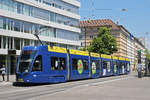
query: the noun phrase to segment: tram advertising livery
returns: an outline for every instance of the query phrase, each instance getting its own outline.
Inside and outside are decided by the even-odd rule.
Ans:
[[[118,57],[101,54],[93,53],[85,51],[74,50],[63,48],[52,46],[54,47],[46,46],[27,46],[23,48],[23,49],[20,56],[18,57],[16,73],[16,80],[17,82],[30,83],[52,83],[65,82],[70,80],[74,80],[92,78],[98,78],[106,76],[119,75],[128,74],[130,71],[130,60],[127,58]]]

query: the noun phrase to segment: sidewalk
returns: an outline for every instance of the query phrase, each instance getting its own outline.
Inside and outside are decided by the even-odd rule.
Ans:
[[[7,81],[7,75],[5,75],[5,81],[2,81],[2,76],[0,74],[0,86],[4,85],[13,84],[14,81],[15,83],[16,79],[16,75],[9,75],[9,81]]]

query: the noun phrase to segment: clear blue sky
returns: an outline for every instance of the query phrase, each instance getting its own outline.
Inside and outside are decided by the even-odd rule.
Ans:
[[[137,37],[147,37],[147,38],[150,43],[150,0],[79,0],[81,4],[80,12],[81,18],[81,20],[87,20],[88,18],[93,19],[110,19],[114,21],[115,23],[118,19],[119,20],[119,24],[123,25],[130,33]],[[149,32],[148,38],[145,34],[147,32]],[[121,9],[126,9],[126,11],[122,11]]]

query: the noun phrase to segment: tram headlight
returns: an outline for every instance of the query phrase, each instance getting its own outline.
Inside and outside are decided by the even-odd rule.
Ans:
[[[29,72],[27,68],[25,71],[27,74]]]
[[[29,82],[29,80],[26,81]]]

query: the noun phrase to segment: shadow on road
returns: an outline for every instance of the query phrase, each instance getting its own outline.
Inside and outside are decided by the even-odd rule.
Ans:
[[[13,82],[13,86],[18,87],[28,87],[39,86],[46,85],[50,85],[55,84],[53,83],[35,83],[37,84],[33,83],[25,83]],[[54,83],[56,84],[60,84],[61,83]]]

